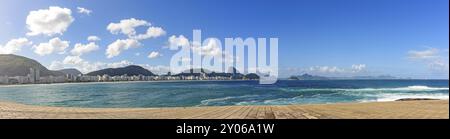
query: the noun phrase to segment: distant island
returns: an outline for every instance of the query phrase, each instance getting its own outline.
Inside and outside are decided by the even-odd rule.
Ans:
[[[32,59],[30,59],[25,57],[9,54],[0,54],[0,76],[11,76],[9,77],[16,76],[26,76],[30,73],[30,69],[33,69],[39,71],[41,77],[42,76],[64,76],[64,73],[59,71],[53,71],[49,70],[38,62]]]

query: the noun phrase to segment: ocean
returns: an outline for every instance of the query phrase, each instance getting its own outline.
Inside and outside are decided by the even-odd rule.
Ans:
[[[214,106],[245,105],[278,105],[301,104],[324,104],[337,103],[393,101],[403,98],[424,98],[445,99],[449,98],[449,80],[309,80],[311,81],[301,80],[297,81],[291,80],[279,80],[276,84],[270,85],[261,85],[256,81],[178,81],[156,82],[127,82],[105,83],[76,83],[54,84],[16,85],[0,86],[0,101],[16,102],[26,104],[50,106],[79,107],[108,108],[126,108],[177,107]]]

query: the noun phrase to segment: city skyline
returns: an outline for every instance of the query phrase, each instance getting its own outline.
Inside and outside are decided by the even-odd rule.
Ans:
[[[13,1],[8,0],[0,2],[0,31],[0,54],[14,54],[36,59],[49,69],[76,68],[84,73],[106,68],[123,67],[129,65],[138,65],[160,74],[168,72],[170,57],[178,51],[172,51],[167,48],[171,40],[192,39],[192,30],[201,29],[204,36],[221,38],[232,37],[279,37],[279,71],[281,78],[306,73],[323,76],[341,77],[390,75],[403,78],[434,79],[448,79],[448,16],[448,1],[444,0],[429,1],[419,0],[407,1],[351,1],[346,2],[320,1],[285,1],[274,3],[267,1],[245,1],[236,6],[234,1],[219,1],[213,4],[200,0],[186,2],[174,0],[170,2],[152,1],[129,3],[125,1],[114,1],[104,5],[105,1],[51,1],[45,0],[31,4],[24,1]],[[48,21],[42,21],[43,17],[48,17]]]

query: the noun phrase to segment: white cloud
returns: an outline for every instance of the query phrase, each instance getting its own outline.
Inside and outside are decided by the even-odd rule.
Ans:
[[[155,38],[165,35],[166,33],[164,29],[160,27],[153,27],[148,21],[136,19],[134,18],[129,18],[131,19],[126,19],[122,20],[118,23],[111,23],[107,26],[107,30],[111,32],[113,34],[118,34],[120,33],[126,35],[131,39],[140,40]],[[138,27],[148,27],[146,33],[142,34],[137,34],[136,29]]]
[[[111,63],[97,63],[95,64],[100,65],[104,64],[102,65],[106,67],[104,68],[116,68],[123,67],[131,65],[133,65],[133,62],[128,61],[126,60],[122,60],[122,61]]]
[[[74,65],[78,65],[84,62],[85,61],[78,56],[68,56],[63,60],[63,64]]]
[[[92,13],[92,10],[87,9],[82,7],[77,7],[78,13],[89,15]]]
[[[122,20],[118,23],[111,23],[107,26],[107,30],[108,30],[113,34],[117,34],[121,33],[130,36],[132,36],[136,34],[136,32],[135,28],[141,26],[150,26],[151,24],[144,20],[140,20],[133,18],[129,18],[131,19],[126,19]]]
[[[54,61],[50,64],[49,69],[53,70],[57,70],[67,68],[75,68],[79,70],[83,73],[88,73],[94,71],[103,69],[108,68],[114,68],[123,67],[131,65],[138,65],[151,71],[154,73],[159,74],[165,74],[171,69],[167,66],[157,65],[159,66],[154,66],[147,64],[135,64],[132,62],[125,60],[120,61],[111,63],[97,62],[90,62],[83,59],[78,56],[67,56],[62,62],[60,61]]]
[[[356,64],[352,65],[352,71],[355,72],[360,72],[365,70],[366,66],[365,64]]]
[[[33,46],[34,52],[39,55],[42,56],[54,53],[55,52],[59,52],[59,54],[61,54],[65,53],[66,48],[70,47],[69,46],[69,42],[67,41],[63,41],[59,38],[57,37],[52,39],[47,43],[41,43],[38,45]]]
[[[88,36],[87,40],[90,41],[100,41],[101,39],[97,36]]]
[[[191,58],[185,57],[181,57],[180,61],[184,63],[188,63],[192,61]]]
[[[179,46],[186,47],[187,47],[192,50],[193,54],[201,54],[201,56],[223,56],[223,58],[224,62],[231,63],[235,63],[240,62],[240,58],[238,57],[223,51],[221,47],[220,48],[218,42],[213,39],[208,39],[206,45],[203,46],[199,44],[195,44],[195,42],[190,42],[185,36],[181,35],[177,36],[173,35],[168,39],[168,45],[170,48],[174,48],[178,49]],[[184,60],[189,63],[190,59],[189,58],[189,61]]]
[[[190,45],[190,43],[188,39],[182,35],[179,35],[178,37],[174,35],[173,34],[170,38],[169,36],[168,42],[169,40],[169,47],[176,48],[178,48],[178,46],[189,47]]]
[[[15,53],[20,52],[23,46],[32,45],[32,42],[30,41],[26,38],[20,38],[16,39],[13,39],[7,42],[4,46],[0,45],[0,54],[11,54]]]
[[[442,76],[447,76],[448,78],[449,70],[449,56],[448,49],[442,50],[435,48],[431,48],[431,47],[424,50],[412,50],[408,52],[408,58],[411,60],[425,64],[429,67],[428,68],[434,72],[439,72],[444,74],[446,74]]]
[[[335,66],[312,66],[314,67],[310,67],[309,70],[311,72],[326,73],[338,73],[343,72],[346,70],[337,67]]]
[[[439,49],[433,48],[428,48],[428,49],[420,51],[414,50],[409,51],[408,53],[408,57],[411,59],[423,60],[426,59],[433,59],[439,57]]]
[[[354,64],[349,67],[328,66],[314,66],[302,68],[281,68],[280,71],[281,76],[288,77],[292,75],[310,74],[315,75],[321,76],[336,77],[341,77],[362,76],[371,76],[375,74],[374,71],[368,70],[366,64]]]
[[[208,45],[203,46],[200,48],[196,48],[194,47],[192,48],[194,52],[202,51],[201,52],[202,55],[213,56],[222,56],[222,50],[219,46],[219,42],[211,40],[209,40],[207,44]]]
[[[109,68],[115,68],[128,66],[133,64],[132,62],[125,60],[120,61],[111,63],[95,62],[90,62],[83,59],[78,56],[67,56],[62,62],[60,61],[53,61],[49,67],[49,69],[55,70],[59,69],[68,68],[75,68],[79,70],[83,73],[86,73],[102,69]]]
[[[160,74],[158,75],[166,74],[170,71],[170,67],[168,66],[160,65],[152,66],[154,65],[144,64],[136,64],[154,73],[155,74]]]
[[[51,70],[60,70],[65,68],[63,63],[60,61],[52,61],[49,67],[47,67]]]
[[[158,52],[154,51],[152,51],[148,56],[148,58],[152,59],[155,58],[162,56],[163,55]]]
[[[52,36],[56,34],[62,35],[67,29],[74,20],[74,19],[71,15],[71,10],[67,8],[64,8],[53,6],[48,9],[42,9],[35,11],[31,11],[28,15],[26,20],[27,28],[31,31],[27,33],[27,35],[32,36],[40,35],[41,34],[45,35]]]
[[[109,45],[108,46],[106,52],[107,58],[111,58],[117,56],[124,50],[130,49],[131,48],[135,48],[141,46],[141,45],[138,41],[134,39],[130,39],[122,40],[119,39]]]
[[[146,33],[145,34],[141,34],[134,36],[131,37],[138,40],[142,40],[152,38],[156,38],[164,35],[167,33],[160,27],[149,27]]]
[[[89,43],[84,45],[80,43],[75,44],[74,48],[71,50],[71,54],[76,56],[80,56],[86,53],[88,53],[99,49],[99,46],[93,42],[91,42]]]

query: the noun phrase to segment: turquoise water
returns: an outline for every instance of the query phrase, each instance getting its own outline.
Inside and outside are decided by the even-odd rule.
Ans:
[[[273,85],[259,85],[257,81],[190,81],[168,82],[132,82],[110,83],[86,83],[64,84],[28,85],[0,86],[0,101],[9,101],[27,104],[53,106],[84,107],[172,107],[205,106],[246,105],[262,105],[311,104],[317,104],[351,102],[392,101],[403,98],[424,98],[449,99],[449,80],[337,80],[315,81],[294,81],[282,80]]]

